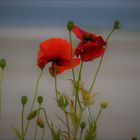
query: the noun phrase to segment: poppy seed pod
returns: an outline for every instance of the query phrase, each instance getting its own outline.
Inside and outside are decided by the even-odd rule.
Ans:
[[[85,121],[82,121],[80,125],[80,128],[83,130],[86,126],[86,125]]]
[[[70,31],[71,31],[74,25],[73,21],[68,21],[67,25],[67,29]]]
[[[116,20],[114,23],[113,28],[116,29],[120,29],[121,25],[120,27],[120,23],[119,20]]]
[[[38,96],[37,100],[39,104],[40,105],[41,105],[43,101],[43,97],[42,96]]]
[[[37,110],[34,110],[30,112],[27,117],[27,120],[30,120],[36,117],[37,113]]]
[[[26,104],[28,99],[27,100],[27,96],[22,96],[21,98],[21,102],[23,106]]]
[[[0,59],[0,66],[2,69],[3,70],[6,66],[6,60],[4,59]]]
[[[108,105],[107,102],[103,101],[100,103],[100,107],[103,109],[105,109],[107,106]]]

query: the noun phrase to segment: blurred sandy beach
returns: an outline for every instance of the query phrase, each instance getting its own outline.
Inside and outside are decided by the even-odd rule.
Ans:
[[[140,104],[140,60],[140,31],[136,30],[124,29],[122,29],[115,32],[112,36],[109,42],[108,47],[101,70],[94,88],[94,92],[101,92],[96,99],[97,107],[100,100],[108,100],[109,107],[104,111],[102,116],[99,121],[98,134],[99,140],[127,140],[134,136],[140,137],[139,129],[140,127],[140,120],[139,122],[140,114],[139,106]],[[16,126],[20,129],[20,107],[21,109],[20,100],[21,95],[26,95],[29,97],[29,101],[31,101],[34,91],[35,86],[35,82],[39,74],[39,70],[36,64],[36,60],[38,49],[38,44],[42,41],[51,37],[62,37],[68,39],[67,30],[64,28],[55,26],[57,27],[43,27],[38,28],[34,27],[28,28],[9,27],[5,28],[0,28],[0,57],[7,59],[7,66],[3,83],[2,88],[2,108],[3,114],[0,123],[0,139],[7,140],[14,139],[15,137],[11,129],[12,126]],[[53,78],[49,75],[48,70],[47,66],[40,84],[39,94],[44,96],[45,106],[50,114],[49,118],[53,119],[57,125],[61,124],[57,122],[56,118],[52,112],[52,110],[57,110],[61,114],[60,110],[56,109],[56,105],[54,101],[55,94],[53,84]],[[96,61],[86,63],[84,64],[83,75],[83,82],[86,83],[85,87],[89,88],[92,76],[96,70],[99,60],[94,60]],[[66,94],[71,94],[70,89],[71,91],[70,83],[67,79],[71,79],[71,72],[72,71],[68,70],[58,77],[58,83],[59,89],[64,90]],[[111,29],[96,28],[84,28],[97,34],[103,35],[105,39]],[[73,36],[74,46],[80,41]],[[34,131],[31,131],[28,138],[30,139]],[[34,124],[32,122],[32,129],[34,128]],[[93,115],[95,110],[93,108],[92,113]],[[28,103],[27,109],[30,104]],[[78,71],[78,68],[75,69]]]

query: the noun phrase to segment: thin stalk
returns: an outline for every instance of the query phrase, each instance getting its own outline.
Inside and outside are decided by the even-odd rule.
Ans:
[[[37,133],[38,129],[38,126],[36,122],[35,134],[34,136],[34,140],[36,140]],[[37,118],[38,118],[40,114],[40,109],[38,112]],[[41,108],[41,105],[39,103],[39,108]]]
[[[45,110],[43,107],[41,107],[37,109],[37,111],[42,110],[44,113],[45,118],[46,122],[46,125],[47,123],[49,130],[50,128],[50,130],[52,134],[52,129],[50,124],[49,123],[46,111]]]
[[[80,69],[78,79],[78,83],[76,92],[75,103],[75,113],[77,113],[77,101],[78,101],[80,108],[82,111],[81,103],[80,103],[78,94],[79,90],[80,82],[81,78],[81,74],[83,65],[83,61],[81,61]]]
[[[70,133],[69,121],[68,118],[67,113],[68,112],[64,111],[66,119],[67,128],[68,132],[68,136],[70,140],[71,140]]]
[[[2,108],[2,85],[3,73],[3,69],[1,70],[0,83],[0,116],[1,118]]]
[[[39,83],[43,73],[43,70],[41,70],[41,72],[38,78],[36,83],[36,87],[33,101],[31,107],[30,111],[31,110],[32,110],[34,106],[37,95],[38,91]]]
[[[24,113],[25,105],[23,105],[22,108],[21,117],[22,129],[22,140],[24,140]]]
[[[57,84],[57,71],[55,69],[55,74],[54,78],[55,82],[55,86],[56,98],[58,97]]]
[[[92,117],[89,106],[87,107],[88,111],[90,120],[92,121]]]
[[[81,77],[81,74],[83,65],[83,61],[81,61],[80,69],[78,79],[78,83],[76,91],[75,102],[75,113],[77,117],[77,101],[78,101],[80,108],[82,114],[82,110],[81,103],[80,102],[78,92],[79,94],[79,89]],[[74,135],[74,140],[78,139],[77,138],[77,128],[78,130],[77,126],[75,126]],[[76,118],[75,117],[75,119],[76,119]]]
[[[103,109],[101,108],[98,113],[97,118],[96,116],[95,122],[97,123],[98,120]]]
[[[81,140],[82,139],[83,129],[80,131],[80,136],[79,140]]]
[[[69,31],[69,35],[70,45],[70,50],[71,56],[72,68],[73,79],[75,82],[75,78],[74,67],[74,63],[73,56],[72,43],[71,31]]]
[[[100,61],[96,72],[94,77],[93,81],[89,90],[89,92],[91,92],[96,80],[98,74],[103,60],[105,52],[104,54],[102,56]],[[107,44],[110,37],[115,30],[114,27],[111,32],[109,34],[106,39],[105,51],[106,51],[107,47]]]
[[[45,132],[45,128],[42,128],[42,140],[44,140]]]
[[[42,68],[39,76],[36,82],[36,85],[35,92],[33,100],[30,111],[32,111],[32,110],[34,106],[37,95],[38,91],[39,83],[43,74],[43,70]],[[31,121],[27,121],[26,130],[25,128],[24,137],[25,137],[29,126],[29,122]]]

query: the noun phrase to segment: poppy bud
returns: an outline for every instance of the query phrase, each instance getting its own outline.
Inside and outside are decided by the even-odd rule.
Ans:
[[[2,69],[3,70],[6,66],[6,60],[4,59],[0,59],[0,66]]]
[[[71,31],[74,25],[73,21],[69,21],[67,24],[67,28],[70,32]]]
[[[113,28],[115,29],[119,29],[121,27],[120,24],[119,20],[116,20],[114,23]]]
[[[34,110],[30,112],[27,117],[27,120],[30,120],[36,117],[37,113],[37,110]]]
[[[135,137],[132,137],[132,140],[139,140]]]
[[[90,34],[85,34],[84,36],[84,40],[88,41],[92,39],[92,35]]]
[[[38,125],[40,128],[44,128],[44,120],[41,118],[37,118],[37,121],[36,121]]]
[[[27,103],[27,96],[22,96],[21,98],[21,102],[23,106]]]
[[[41,105],[43,101],[43,97],[42,96],[38,96],[37,100],[39,104],[40,105]]]
[[[83,120],[80,125],[80,128],[83,130],[86,126],[86,124]]]
[[[107,102],[104,101],[100,103],[100,107],[103,109],[105,109],[107,106]]]
[[[69,103],[69,102],[66,96],[62,94],[59,92],[58,92],[56,101],[58,106],[63,110],[65,111]]]

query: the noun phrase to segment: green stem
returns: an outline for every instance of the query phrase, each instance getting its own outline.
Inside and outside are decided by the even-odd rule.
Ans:
[[[87,107],[88,109],[89,117],[92,122],[92,117],[89,106]]]
[[[80,131],[80,139],[78,140],[81,140],[82,139],[83,129]]]
[[[35,134],[34,136],[34,140],[36,140],[37,133],[38,129],[38,126],[36,122]],[[37,118],[38,118],[40,114],[40,109],[37,116]],[[39,108],[41,108],[41,105],[39,105]]]
[[[73,55],[72,44],[71,31],[69,31],[69,35],[70,45],[70,50],[71,56],[72,68],[73,79],[75,82],[75,77],[74,68],[74,64]]]
[[[1,69],[0,84],[0,116],[1,118],[2,108],[2,85],[3,73],[3,69]]]
[[[21,116],[22,128],[22,140],[24,140],[24,113],[25,105],[23,105],[22,108]]]
[[[34,106],[35,101],[37,96],[38,91],[39,83],[43,74],[43,70],[42,68],[39,76],[36,82],[36,85],[35,92],[33,100],[30,111],[32,111],[32,110]],[[27,121],[26,130],[25,128],[24,137],[25,137],[29,126],[29,122],[31,121]]]
[[[41,79],[43,73],[43,69],[42,69],[40,74],[38,78],[36,83],[36,87],[33,101],[31,107],[30,111],[31,110],[32,110],[34,106],[37,95],[38,91],[39,83]]]
[[[55,74],[54,78],[55,82],[55,87],[56,99],[58,97],[57,84],[57,70],[55,70]]]
[[[78,79],[78,83],[76,92],[75,103],[75,113],[77,113],[77,101],[78,101],[81,111],[82,109],[81,105],[78,94],[79,90],[80,82],[81,78],[81,74],[83,65],[83,61],[81,61],[80,69]]]
[[[42,140],[44,140],[45,130],[45,128],[42,128]]]
[[[68,132],[68,136],[70,140],[71,139],[70,134],[70,132],[69,122],[68,118],[67,113],[68,112],[64,111],[66,119],[67,128]]]
[[[36,110],[38,111],[42,110],[44,113],[45,118],[46,122],[46,125],[47,123],[49,130],[50,128],[50,130],[52,134],[52,129],[50,124],[49,123],[46,111],[45,110],[43,107],[41,107]]]
[[[94,77],[93,81],[89,90],[89,92],[91,92],[96,80],[98,74],[103,60],[105,52],[104,54],[102,56],[100,61],[96,72]],[[106,39],[105,51],[106,51],[107,47],[107,44],[110,37],[115,30],[114,27],[111,32],[109,34]]]
[[[97,118],[96,116],[95,122],[97,123],[98,120],[103,109],[101,108],[98,113]]]

